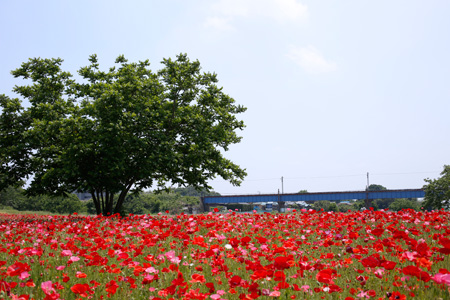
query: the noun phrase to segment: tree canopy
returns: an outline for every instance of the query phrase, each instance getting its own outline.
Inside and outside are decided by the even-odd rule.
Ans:
[[[75,191],[89,191],[92,195],[97,213],[110,214],[119,212],[128,192],[137,192],[156,185],[162,188],[167,184],[210,189],[207,181],[218,176],[238,186],[246,174],[244,169],[223,156],[230,146],[241,141],[236,131],[244,128],[244,122],[235,117],[247,109],[239,105],[218,86],[217,74],[202,72],[199,61],[190,61],[186,54],[180,54],[174,59],[163,59],[161,71],[153,72],[148,61],[130,63],[121,55],[116,60],[117,66],[105,71],[100,70],[96,54],[88,58],[91,64],[78,70],[81,80],[77,81],[70,73],[61,69],[62,59],[30,59],[12,72],[13,76],[28,80],[32,84],[13,87],[13,91],[29,102],[30,107],[22,108],[22,100],[0,95],[0,105],[2,112],[0,119],[0,189],[28,180],[27,193],[31,195],[49,194],[62,195]]]
[[[387,190],[387,188],[381,185],[376,184],[372,184],[368,186],[367,190],[370,191],[380,191]]]
[[[400,199],[396,199],[389,205],[389,209],[393,210],[394,211],[399,211],[403,209],[408,209],[419,210],[420,206],[420,203],[416,200],[418,199],[414,199],[398,198]]]
[[[434,179],[424,179],[428,184],[423,187],[425,194],[424,202],[423,207],[429,208],[442,209],[440,208],[449,209],[450,207],[450,165],[444,165],[444,170],[440,173],[441,177]]]

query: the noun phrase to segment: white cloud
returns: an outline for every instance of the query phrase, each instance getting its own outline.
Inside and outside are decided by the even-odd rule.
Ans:
[[[293,61],[301,67],[307,72],[313,74],[327,73],[335,71],[337,67],[336,63],[326,60],[318,50],[310,45],[306,47],[299,47],[291,46],[289,53],[288,52],[287,57]]]
[[[308,14],[308,9],[306,5],[300,3],[296,0],[218,0],[210,7],[214,16],[207,19],[205,23],[206,26],[218,28],[226,28],[227,30],[232,27],[231,23],[234,19],[242,17],[249,18],[266,18],[275,20],[279,22],[289,22],[302,21],[306,19]],[[220,20],[220,26],[216,26],[217,24]]]

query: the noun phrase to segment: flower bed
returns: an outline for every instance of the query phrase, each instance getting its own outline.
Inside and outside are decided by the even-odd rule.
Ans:
[[[450,275],[450,213],[442,211],[426,212],[404,211],[398,212],[372,211],[341,213],[330,213],[294,210],[284,214],[236,214],[176,215],[109,217],[0,215],[0,299],[127,299],[316,299],[449,299]]]

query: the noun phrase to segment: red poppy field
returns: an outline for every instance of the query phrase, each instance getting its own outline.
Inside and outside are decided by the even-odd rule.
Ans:
[[[13,215],[0,214],[0,299],[266,299],[450,299],[450,213],[442,211],[426,212],[404,211],[398,212],[374,211],[335,213],[296,210],[283,214],[228,214],[133,216],[122,218],[116,216],[106,217]]]

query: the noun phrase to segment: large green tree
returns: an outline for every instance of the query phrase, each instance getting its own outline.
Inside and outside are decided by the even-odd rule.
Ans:
[[[450,207],[450,165],[444,165],[444,170],[440,173],[441,177],[434,179],[424,179],[428,184],[424,185],[425,197],[423,206],[427,208],[431,208],[442,209],[440,208],[449,209]]]
[[[28,80],[30,84],[14,87],[13,91],[29,102],[29,107],[22,107],[22,100],[1,95],[0,102],[2,113],[0,117],[0,189],[28,179],[27,193],[31,195],[48,194],[63,195],[76,190],[91,192],[97,213],[109,214],[119,212],[128,192],[137,192],[153,186],[164,187],[165,183],[209,189],[208,180],[219,176],[235,185],[239,185],[246,174],[244,170],[222,155],[231,145],[241,141],[236,131],[244,129],[244,123],[236,117],[247,109],[239,105],[218,86],[217,74],[201,72],[199,61],[190,61],[184,53],[173,59],[163,59],[161,71],[153,72],[148,61],[130,63],[121,55],[116,60],[117,66],[106,71],[100,70],[96,55],[89,57],[90,65],[79,70],[79,81],[61,69],[62,59],[31,59],[12,72],[13,76]]]

